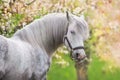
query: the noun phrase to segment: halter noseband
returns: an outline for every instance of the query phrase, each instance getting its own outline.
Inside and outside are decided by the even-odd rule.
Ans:
[[[84,49],[84,46],[78,46],[73,48],[72,45],[71,45],[69,40],[67,36],[69,23],[68,22],[67,30],[65,34],[63,40],[65,44],[65,39],[67,41],[69,48],[70,46],[71,51],[72,51],[79,49]]]

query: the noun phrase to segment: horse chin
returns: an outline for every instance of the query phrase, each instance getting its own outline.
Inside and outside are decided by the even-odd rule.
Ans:
[[[75,59],[75,62],[80,64],[89,60],[88,59],[86,56],[84,59]]]

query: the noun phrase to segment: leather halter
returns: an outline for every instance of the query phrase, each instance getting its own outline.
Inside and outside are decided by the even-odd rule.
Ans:
[[[63,40],[65,44],[65,39],[67,41],[68,45],[72,52],[75,50],[80,49],[84,49],[84,46],[82,46],[72,47],[72,46],[67,36],[69,23],[68,22],[67,30],[65,34]]]

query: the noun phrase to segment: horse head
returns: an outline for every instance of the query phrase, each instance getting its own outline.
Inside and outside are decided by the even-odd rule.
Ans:
[[[80,16],[80,17],[74,15],[67,12],[66,15],[66,16],[68,23],[67,29],[63,39],[64,39],[64,43],[67,47],[68,49],[71,53],[72,60],[73,58],[75,61],[79,61],[79,62],[83,61],[86,57],[85,51],[84,48],[84,42],[89,36],[89,32],[88,25],[84,18],[84,16]]]

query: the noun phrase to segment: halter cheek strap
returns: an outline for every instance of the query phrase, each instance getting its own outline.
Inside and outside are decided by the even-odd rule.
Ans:
[[[71,44],[70,45],[70,41],[69,41],[67,36],[65,34],[64,39],[64,44],[66,39],[66,42],[67,40],[68,45],[72,52],[73,51],[79,49],[84,49],[84,47],[82,46],[78,46],[73,48]]]

